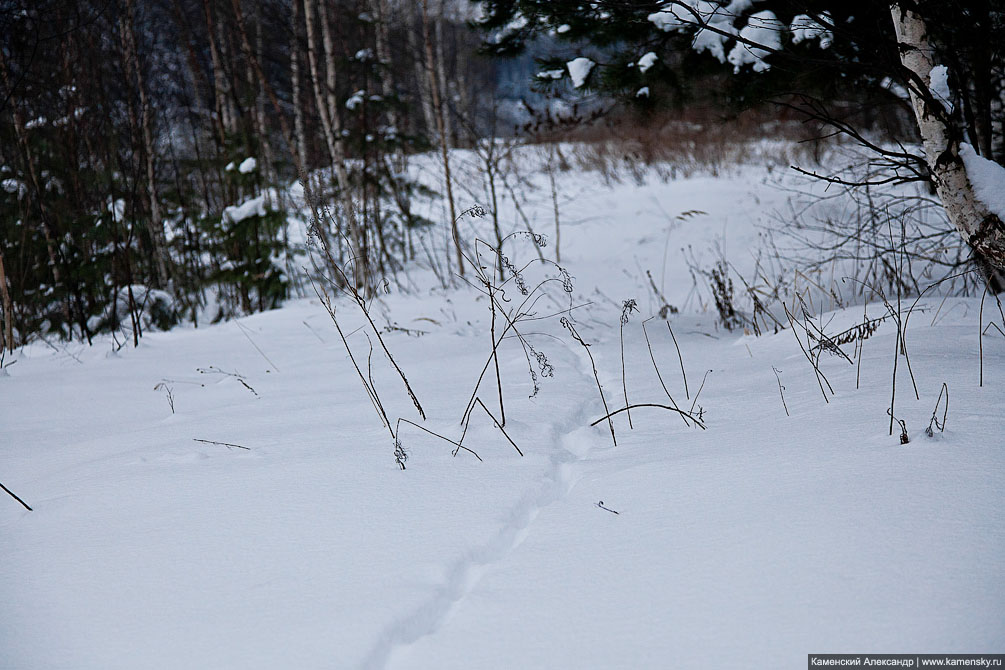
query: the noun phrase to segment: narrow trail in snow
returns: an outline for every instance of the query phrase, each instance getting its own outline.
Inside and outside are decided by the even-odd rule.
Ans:
[[[543,508],[566,497],[578,479],[575,466],[587,450],[581,445],[573,445],[569,437],[572,433],[586,425],[587,405],[577,402],[573,409],[559,420],[550,422],[540,443],[551,445],[553,450],[548,468],[541,475],[536,485],[530,488],[504,518],[504,523],[487,543],[471,549],[454,562],[447,571],[447,578],[418,608],[391,623],[380,633],[374,646],[361,665],[366,670],[380,670],[388,667],[396,651],[412,644],[420,639],[437,633],[453,612],[492,566],[501,562],[526,540],[531,525]],[[568,390],[588,387],[594,383],[587,359],[566,345],[563,358],[569,361],[568,374],[575,374],[580,379],[565,386]]]

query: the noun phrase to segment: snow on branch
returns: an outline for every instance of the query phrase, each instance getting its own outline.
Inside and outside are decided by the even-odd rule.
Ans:
[[[595,64],[592,60],[584,57],[579,57],[567,63],[567,67],[574,87],[578,88],[582,86]]]
[[[265,195],[262,194],[239,205],[226,207],[223,213],[225,219],[229,219],[233,223],[237,223],[253,216],[266,216],[265,199]]]

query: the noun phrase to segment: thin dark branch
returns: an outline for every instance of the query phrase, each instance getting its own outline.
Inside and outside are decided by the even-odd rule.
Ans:
[[[250,451],[250,448],[248,447],[236,444],[217,441],[201,439],[197,438],[193,438],[193,440],[198,442],[216,445],[223,446],[227,447],[229,449],[233,448],[237,448]]]
[[[0,482],[0,488],[13,498],[29,511],[33,511],[33,509],[18,496]]]

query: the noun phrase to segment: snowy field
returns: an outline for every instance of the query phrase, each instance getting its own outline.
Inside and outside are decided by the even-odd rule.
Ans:
[[[897,326],[889,317],[862,343],[819,358],[833,393],[825,391],[790,328],[761,335],[723,329],[704,278],[694,279],[685,257],[709,267],[720,252],[742,272],[750,271],[763,236],[790,196],[764,168],[749,167],[720,175],[602,186],[596,174],[562,174],[561,263],[574,280],[573,294],[552,281],[520,329],[546,363],[532,358],[537,394],[520,341],[507,337],[499,348],[506,436],[478,406],[463,443],[479,457],[403,422],[398,437],[408,457],[405,471],[327,313],[317,299],[302,299],[275,311],[209,327],[145,334],[138,348],[34,343],[8,358],[0,375],[0,480],[35,509],[30,512],[5,495],[0,500],[0,667],[12,670],[184,668],[798,668],[810,653],[999,653],[1005,649],[1005,339],[992,328],[983,339],[983,387],[979,360],[980,298],[921,298],[905,333],[915,389],[904,356],[899,356],[894,414],[907,425],[909,444],[888,433]],[[491,349],[489,301],[467,286],[443,291],[428,272],[416,267],[407,292],[393,287],[372,306],[373,317],[426,412],[423,422],[356,306],[340,299],[335,312],[364,374],[372,342],[371,375],[391,422],[402,417],[456,442],[462,436],[461,418]],[[831,336],[887,313],[882,303],[847,300],[844,309],[824,303],[814,320]],[[589,346],[609,410],[640,403],[693,407],[705,429],[667,409],[642,406],[612,417],[616,447],[604,411],[588,352],[559,321],[571,301],[574,328]],[[938,401],[944,382],[950,393],[945,430],[925,435]],[[550,202],[542,191],[527,213],[550,236]],[[646,271],[679,313],[668,315],[681,356],[663,319],[656,298]],[[498,418],[499,396],[491,369],[477,394]],[[537,256],[526,240],[506,247],[517,267]],[[489,238],[488,219],[463,219],[462,235]],[[510,203],[503,202],[505,232],[523,228]],[[622,331],[619,319],[629,298],[639,304]],[[983,323],[1000,318],[991,298],[984,304]],[[514,308],[523,299],[512,280],[507,285]],[[530,267],[529,285],[550,272]],[[442,247],[446,227],[429,236]]]

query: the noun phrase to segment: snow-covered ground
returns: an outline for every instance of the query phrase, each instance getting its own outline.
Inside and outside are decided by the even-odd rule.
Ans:
[[[898,364],[895,415],[906,422],[909,444],[888,432],[897,329],[889,318],[864,342],[860,365],[824,353],[820,365],[834,391],[826,397],[790,329],[758,336],[722,329],[703,278],[696,284],[684,258],[710,265],[720,252],[743,273],[752,267],[763,229],[787,198],[760,168],[739,168],[728,175],[605,187],[591,174],[563,174],[562,264],[575,280],[571,297],[553,282],[521,330],[552,369],[535,396],[524,351],[517,339],[504,340],[499,357],[508,433],[524,457],[478,408],[463,443],[482,459],[405,423],[399,429],[408,469],[397,468],[393,447],[326,312],[316,299],[217,326],[146,334],[137,348],[32,345],[16,353],[0,374],[0,480],[35,509],[0,496],[0,667],[14,669],[255,668],[801,668],[809,652],[999,652],[1005,648],[1005,432],[1005,340],[992,327],[983,339],[983,387],[979,386],[979,298],[923,298],[911,318],[906,338],[919,401],[902,355]],[[357,309],[343,300],[335,312],[361,366],[368,362],[386,412],[458,441],[463,412],[490,350],[488,301],[470,289],[437,290],[429,274],[416,269],[411,292],[383,295],[372,310],[385,340],[429,417],[422,421]],[[700,410],[704,431],[664,408],[640,407],[614,417],[615,448],[604,415],[589,356],[552,314],[572,301],[575,328],[589,346],[611,411],[630,403],[670,403]],[[832,335],[863,321],[863,304],[824,307],[817,321]],[[669,315],[688,380],[665,322],[650,318],[659,307],[646,272],[680,313]],[[925,433],[944,382],[951,393],[945,432]],[[497,417],[500,403],[491,371],[477,394]],[[623,329],[626,390],[622,388],[621,307],[630,298],[640,305]],[[549,234],[551,201],[542,195],[529,214]],[[462,234],[490,239],[487,219],[463,219]],[[536,256],[525,240],[507,247],[517,267]],[[507,233],[524,225],[505,202]],[[999,314],[989,298],[983,311],[985,324]],[[884,306],[872,303],[868,318],[884,316]],[[511,280],[508,299],[522,300]]]

